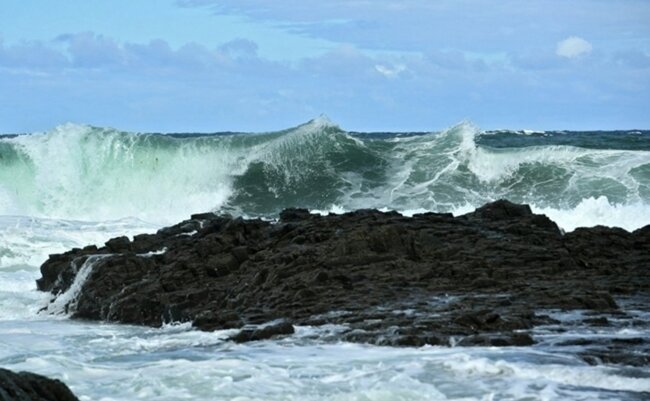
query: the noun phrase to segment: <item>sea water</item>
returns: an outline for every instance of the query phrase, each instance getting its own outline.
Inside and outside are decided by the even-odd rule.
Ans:
[[[607,364],[589,365],[581,356],[583,346],[559,346],[567,338],[620,339],[650,338],[649,326],[619,324],[597,328],[571,324],[576,316],[548,310],[568,328],[538,327],[531,333],[538,343],[530,347],[384,347],[338,342],[336,334],[345,326],[297,327],[295,335],[282,339],[240,344],[224,341],[233,331],[201,332],[186,324],[153,328],[69,320],[63,311],[38,312],[49,303],[50,295],[35,290],[40,265],[50,254],[105,241],[113,236],[150,232],[189,217],[190,213],[213,211],[272,219],[285,207],[296,206],[323,213],[366,208],[397,210],[407,215],[424,211],[464,213],[499,197],[530,204],[535,212],[547,214],[565,230],[600,224],[633,230],[650,223],[650,131],[586,132],[482,131],[466,122],[439,133],[348,133],[322,117],[295,128],[262,134],[183,134],[169,135],[130,133],[104,128],[67,124],[44,133],[0,137],[0,366],[14,370],[27,370],[63,380],[82,400],[613,400],[643,400],[650,396],[650,368]],[[648,312],[631,304],[626,310],[638,321],[649,322]]]

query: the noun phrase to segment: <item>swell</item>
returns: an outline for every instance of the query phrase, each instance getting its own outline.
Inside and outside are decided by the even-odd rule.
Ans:
[[[621,133],[602,134],[598,138],[564,133],[523,135],[511,132],[483,134],[471,123],[462,123],[440,133],[395,134],[354,134],[343,131],[325,118],[318,118],[300,126],[278,132],[258,134],[182,135],[139,134],[87,126],[66,124],[46,133],[0,138],[0,215],[18,215],[98,221],[134,217],[157,223],[167,223],[180,220],[195,212],[217,210],[252,216],[274,217],[283,208],[293,206],[319,210],[346,210],[362,208],[385,208],[403,211],[464,211],[498,198],[531,204],[536,208],[569,220],[571,211],[582,210],[583,220],[570,223],[567,227],[603,223],[631,228],[650,222],[642,218],[650,209],[650,151],[632,142],[640,139],[621,138]],[[618,211],[616,221],[607,220],[608,211]],[[543,141],[540,135],[552,138]]]

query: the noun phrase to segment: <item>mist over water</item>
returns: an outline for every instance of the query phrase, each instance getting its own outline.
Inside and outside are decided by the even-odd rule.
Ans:
[[[64,380],[84,400],[216,400],[532,400],[601,399],[642,400],[650,391],[647,368],[589,366],[574,353],[552,345],[565,334],[534,333],[539,345],[521,348],[398,348],[339,343],[331,336],[341,327],[297,327],[297,334],[284,340],[242,344],[223,341],[229,332],[202,333],[185,324],[159,329],[69,321],[63,313],[53,316],[37,313],[48,304],[49,296],[34,290],[39,267],[48,255],[91,244],[101,244],[111,237],[149,232],[184,219],[193,213],[211,211],[274,219],[284,207],[304,207],[316,212],[341,212],[362,208],[377,208],[410,214],[428,211],[462,214],[499,197],[530,204],[536,212],[545,213],[566,230],[601,224],[633,230],[650,223],[650,132],[484,132],[470,123],[462,123],[440,133],[348,133],[324,117],[280,132],[252,134],[194,134],[164,135],[67,124],[45,133],[0,137],[0,366],[16,370],[29,370]],[[650,335],[642,330],[610,328],[586,329],[580,336],[634,338]]]

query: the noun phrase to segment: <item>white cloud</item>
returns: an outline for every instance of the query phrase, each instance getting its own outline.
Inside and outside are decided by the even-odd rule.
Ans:
[[[376,64],[374,69],[387,78],[395,78],[399,76],[403,72],[406,70],[406,65],[400,64],[393,66],[388,66],[380,64]]]
[[[569,58],[573,58],[588,54],[592,51],[593,47],[589,42],[582,38],[576,36],[572,36],[558,42],[556,49],[556,54],[559,56]]]

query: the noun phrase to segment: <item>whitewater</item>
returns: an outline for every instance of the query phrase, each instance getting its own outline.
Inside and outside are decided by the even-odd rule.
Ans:
[[[350,133],[323,117],[290,129],[266,133],[171,134],[137,133],[66,123],[47,132],[0,136],[0,366],[14,370],[27,370],[63,380],[83,400],[495,400],[642,400],[650,393],[650,372],[647,368],[601,364],[593,367],[579,358],[580,347],[556,347],[557,342],[576,337],[618,338],[650,337],[648,330],[636,327],[576,327],[563,333],[539,326],[532,334],[539,343],[528,348],[448,347],[394,348],[336,342],[337,326],[297,327],[296,335],[284,339],[243,344],[225,341],[231,331],[208,333],[193,330],[190,325],[169,325],[159,329],[68,320],[64,310],[49,315],[39,311],[49,303],[49,295],[37,292],[35,282],[48,255],[91,244],[101,244],[111,237],[149,232],[188,218],[193,213],[209,211],[274,220],[284,207],[304,207],[316,213],[338,213],[361,208],[396,210],[406,215],[428,211],[464,214],[487,202],[503,198],[530,205],[536,213],[545,213],[567,232],[583,226],[605,225],[634,230],[650,223],[650,131],[539,132],[523,131],[483,131],[467,121],[438,133]],[[570,325],[578,312],[549,311],[555,318]],[[639,310],[637,318],[648,321],[650,316]]]

